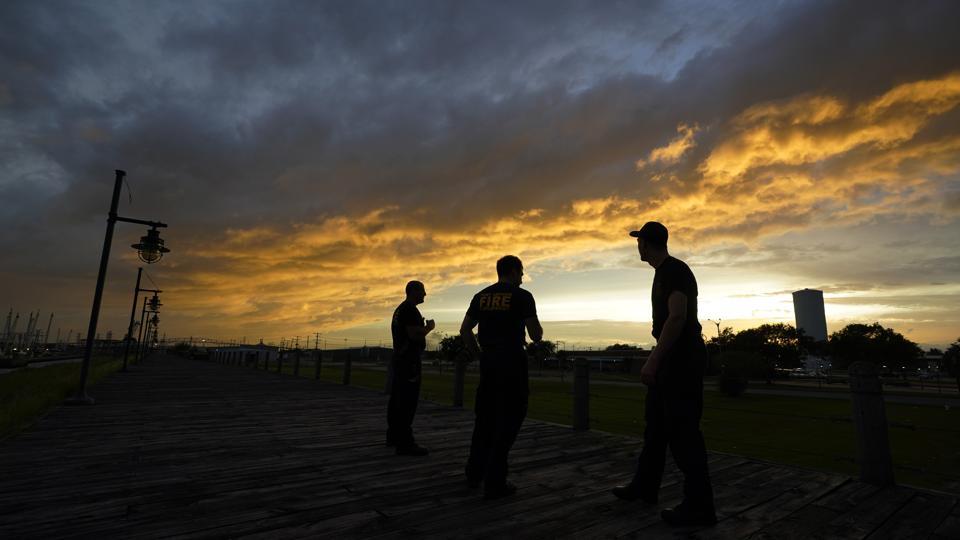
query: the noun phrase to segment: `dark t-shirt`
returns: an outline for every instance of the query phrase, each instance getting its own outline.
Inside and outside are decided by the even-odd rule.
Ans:
[[[523,352],[525,341],[525,326],[524,322],[527,318],[536,316],[535,302],[532,294],[516,285],[498,282],[482,290],[474,296],[466,314],[479,323],[478,340],[480,345],[485,351],[492,350],[511,352]]]
[[[682,346],[696,344],[702,340],[701,333],[702,329],[697,317],[697,298],[698,292],[696,280],[688,265],[669,255],[656,270],[651,293],[653,317],[653,336],[658,340],[669,313],[668,300],[672,292],[678,291],[686,295],[687,300],[686,319],[682,333],[676,345]]]
[[[424,327],[424,319],[415,304],[405,300],[394,311],[391,325],[394,353],[404,357],[418,357],[426,347],[425,337],[411,338],[407,330],[408,326]]]

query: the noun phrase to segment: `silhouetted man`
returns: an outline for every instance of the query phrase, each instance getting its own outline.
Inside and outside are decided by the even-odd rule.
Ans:
[[[703,407],[703,378],[707,357],[697,316],[697,285],[694,275],[685,263],[669,255],[667,248],[668,230],[659,222],[648,222],[638,231],[629,234],[636,238],[641,259],[656,269],[652,289],[653,335],[658,343],[641,371],[641,381],[649,387],[646,398],[644,443],[632,481],[628,485],[615,487],[612,492],[619,498],[632,501],[640,499],[649,504],[656,504],[665,464],[665,455],[668,445],[678,467],[684,475],[684,499],[678,507],[662,511],[661,517],[671,525],[708,525],[716,523],[715,512],[704,441],[699,425]]]
[[[509,255],[497,261],[498,282],[482,290],[474,296],[462,323],[460,333],[469,351],[480,358],[480,379],[475,402],[475,421],[470,452],[465,470],[469,487],[479,487],[481,480],[484,484],[484,499],[494,499],[514,494],[517,488],[507,481],[508,455],[521,427],[527,411],[529,389],[525,343],[525,331],[535,343],[542,339],[543,330],[537,318],[534,298],[529,292],[521,288],[523,267],[519,258]],[[479,324],[479,346],[472,330]]]
[[[387,416],[388,427],[386,445],[396,447],[396,455],[426,456],[429,450],[416,444],[412,431],[412,423],[417,407],[421,382],[421,355],[426,346],[425,336],[435,328],[434,320],[425,320],[416,306],[423,303],[426,293],[424,285],[418,281],[409,281],[405,287],[406,299],[394,310],[391,326],[393,342],[393,376]]]

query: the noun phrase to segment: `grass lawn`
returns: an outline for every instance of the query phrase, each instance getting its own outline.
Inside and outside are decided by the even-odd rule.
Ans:
[[[28,368],[0,375],[0,440],[15,434],[29,425],[53,407],[72,395],[79,386],[81,363],[61,364],[38,368]],[[108,374],[117,371],[122,365],[122,361],[109,358],[93,358],[88,376],[88,387],[94,384]]]
[[[712,391],[706,391],[702,427],[709,450],[857,476],[855,429],[850,421],[851,404],[841,400],[749,394],[734,398]],[[887,403],[886,410],[891,426],[889,432],[897,482],[960,494],[960,409]],[[591,393],[591,428],[640,437],[644,428],[644,387],[594,386]],[[565,382],[531,379],[529,417],[568,425],[572,424],[572,378]],[[452,402],[453,373],[425,370],[420,398],[447,404]],[[385,371],[354,367],[351,374],[352,385],[384,390]],[[464,406],[472,408],[478,375],[467,373]],[[338,365],[323,365],[321,379],[330,382],[342,382],[342,371]],[[313,378],[315,365],[310,361],[302,363],[300,376]],[[285,362],[284,373],[292,374],[292,362]]]

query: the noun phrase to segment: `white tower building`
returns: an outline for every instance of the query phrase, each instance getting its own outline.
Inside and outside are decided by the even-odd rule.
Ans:
[[[803,330],[805,334],[817,341],[827,341],[827,331],[823,298],[823,292],[819,290],[804,289],[792,293],[795,313],[796,327]]]

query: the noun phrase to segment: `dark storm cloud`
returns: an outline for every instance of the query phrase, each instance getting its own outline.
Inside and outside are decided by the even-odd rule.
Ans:
[[[838,2],[732,3],[438,2],[309,2],[149,3],[9,2],[0,7],[0,153],[0,193],[17,201],[17,209],[0,211],[0,242],[11,270],[63,274],[93,268],[113,168],[128,168],[134,195],[123,211],[176,224],[164,236],[186,256],[174,263],[171,276],[192,287],[204,273],[252,272],[238,262],[248,261],[267,273],[289,266],[289,262],[235,252],[218,261],[198,255],[201,247],[229,242],[232,230],[269,230],[272,243],[299,237],[297,226],[344,216],[351,220],[388,206],[390,222],[447,232],[468,231],[533,208],[558,212],[576,199],[621,196],[654,203],[670,196],[698,192],[704,179],[699,167],[734,130],[729,121],[756,103],[777,102],[808,94],[826,94],[857,104],[901,84],[941,76],[960,67],[959,4],[951,2],[873,2],[868,6]],[[817,217],[801,203],[784,210],[754,209],[745,221],[677,232],[690,236],[749,237],[810,225]],[[635,171],[635,163],[676,138],[680,124],[697,127],[694,145],[665,170],[673,178],[650,183],[651,170]],[[364,244],[341,243],[284,252],[315,265],[362,257]],[[752,197],[763,183],[792,169],[777,163],[723,187],[717,194]],[[295,294],[277,290],[278,296],[250,300],[254,312],[281,310]],[[941,119],[919,134],[918,143],[957,133],[954,125]],[[852,154],[830,163],[830,172],[852,170],[864,157]],[[412,244],[434,245],[403,238],[386,243],[385,258]],[[941,202],[946,210],[957,207],[956,195]],[[37,261],[58,260],[50,271]],[[39,248],[24,250],[24,237]],[[135,239],[142,231],[120,233]]]

